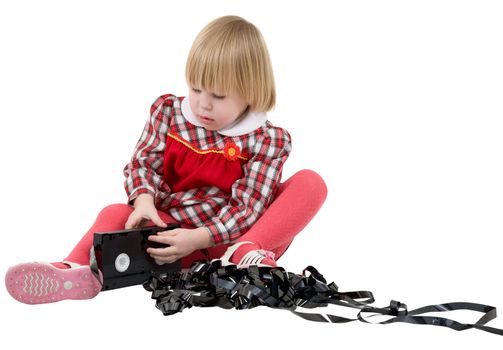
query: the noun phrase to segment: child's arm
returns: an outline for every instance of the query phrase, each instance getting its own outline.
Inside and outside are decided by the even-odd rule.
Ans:
[[[212,219],[212,223],[206,226],[210,233],[215,245],[225,244],[234,241],[248,230],[258,219],[271,202],[280,183],[283,165],[291,151],[291,139],[289,133],[283,128],[271,127],[263,137],[257,139],[251,158],[244,166],[244,177],[236,181],[232,187],[232,196],[226,206]]]
[[[126,178],[124,184],[128,197],[128,204],[131,205],[137,196],[144,193],[148,193],[161,202],[163,197],[167,197],[170,192],[169,186],[162,181],[163,175],[163,159],[165,147],[165,140],[168,129],[173,106],[173,101],[176,97],[172,95],[162,95],[151,105],[150,116],[145,126],[141,136],[134,150],[133,156],[130,161],[125,167],[123,172]]]

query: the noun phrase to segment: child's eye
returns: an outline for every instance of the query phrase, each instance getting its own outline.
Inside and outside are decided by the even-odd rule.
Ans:
[[[217,99],[223,99],[227,96],[224,96],[213,94],[213,97]]]
[[[196,88],[192,88],[192,91],[196,93],[200,93],[201,91],[201,90]]]

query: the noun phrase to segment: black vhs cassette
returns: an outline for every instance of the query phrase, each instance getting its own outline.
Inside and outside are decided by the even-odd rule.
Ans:
[[[166,272],[176,272],[181,270],[180,261],[169,264],[159,264],[145,251],[149,247],[158,248],[167,246],[159,243],[149,241],[147,237],[158,232],[174,229],[181,226],[177,224],[168,224],[168,227],[164,228],[155,226],[108,232],[95,232],[93,242],[95,259],[98,269],[103,273],[103,283],[102,290],[108,290],[141,284],[148,280],[151,275]]]

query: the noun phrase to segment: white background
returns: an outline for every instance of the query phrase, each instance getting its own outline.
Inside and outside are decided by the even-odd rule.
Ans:
[[[451,301],[481,302],[503,308],[502,262],[500,236],[503,232],[503,120],[503,5],[498,1],[141,1],[2,1],[0,8],[0,138],[2,154],[0,175],[2,238],[0,255],[1,273],[20,261],[60,261],[89,228],[100,210],[108,204],[126,202],[122,172],[141,133],[152,102],[163,93],[187,94],[184,73],[186,55],[199,30],[216,17],[235,13],[257,24],[267,41],[275,71],[278,94],[277,108],[270,114],[270,121],[291,131],[294,150],[284,169],[284,180],[302,168],[312,168],[323,176],[330,193],[320,212],[294,242],[279,264],[295,273],[312,264],[330,281],[335,281],[342,290],[372,290],[379,305],[386,306],[391,298],[405,302],[410,308]],[[503,338],[478,331],[457,332],[443,328],[402,324],[383,326],[356,323],[341,325],[307,322],[285,311],[262,308],[242,311],[213,308],[187,310],[175,316],[163,317],[141,286],[101,294],[93,300],[30,306],[18,303],[0,287],[0,316],[3,326],[0,348],[10,347],[65,349],[113,348],[144,349],[161,340],[161,348],[291,348],[319,347],[395,349],[456,348],[501,348]],[[455,313],[450,316],[469,322],[476,321],[478,314]],[[503,318],[489,324],[503,328]]]

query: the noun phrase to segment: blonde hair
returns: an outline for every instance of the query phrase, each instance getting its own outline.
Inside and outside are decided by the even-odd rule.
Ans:
[[[186,67],[186,79],[188,84],[205,90],[226,94],[233,92],[237,93],[247,101],[252,111],[265,112],[270,110],[274,107],[276,100],[275,83],[269,54],[264,40],[259,30],[251,23],[238,16],[225,16],[216,19],[205,26],[195,39],[188,56]]]

